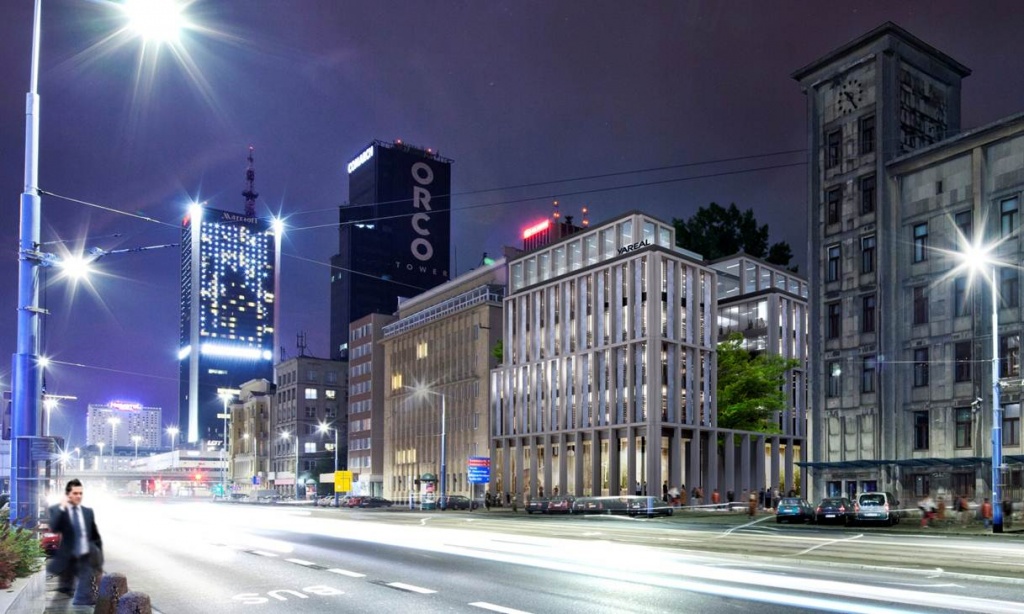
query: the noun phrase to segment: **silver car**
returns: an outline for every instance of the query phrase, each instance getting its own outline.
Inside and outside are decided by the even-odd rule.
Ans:
[[[891,493],[885,492],[867,492],[859,495],[857,501],[856,522],[876,522],[891,526],[899,523],[900,519],[899,503]]]

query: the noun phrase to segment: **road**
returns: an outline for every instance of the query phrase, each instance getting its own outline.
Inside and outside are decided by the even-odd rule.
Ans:
[[[831,611],[850,612],[937,611],[1024,612],[1024,584],[1015,578],[1024,562],[1021,540],[902,534],[813,527],[786,527],[763,521],[725,526],[663,519],[559,518],[504,514],[341,510],[146,500],[93,500],[104,537],[108,571],[125,572],[131,589],[149,593],[157,610],[165,613],[216,612],[439,611],[550,612],[660,612],[747,611],[756,605],[758,612]],[[992,567],[1000,567],[1004,577],[993,576]]]

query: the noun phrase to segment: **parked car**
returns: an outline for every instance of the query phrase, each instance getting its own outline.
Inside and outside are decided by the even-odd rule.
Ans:
[[[819,502],[815,510],[815,521],[820,524],[829,524],[833,523],[838,524],[851,525],[856,519],[856,513],[855,504],[849,499],[845,497],[826,497]]]
[[[890,526],[898,524],[900,520],[900,506],[893,494],[888,492],[867,492],[859,495],[857,499],[856,522],[878,522]]]
[[[549,501],[547,498],[535,497],[528,500],[526,504],[525,509],[528,514],[541,513],[547,513]]]
[[[568,514],[573,512],[573,505],[575,501],[575,497],[568,495],[550,497],[548,501],[546,513],[551,514]]]
[[[38,525],[39,537],[40,545],[46,556],[52,556],[60,546],[61,540],[61,535],[50,530],[48,523],[42,520]]]
[[[357,496],[348,496],[343,502],[339,504],[342,507],[352,508],[361,507],[361,502],[367,497]]]
[[[633,496],[628,498],[626,505],[628,515],[633,516],[646,516],[649,518],[657,516],[671,516],[674,510],[669,504],[661,500],[661,498],[652,496]]]
[[[604,505],[604,497],[581,497],[574,500],[572,507],[572,514],[602,514],[606,513]]]
[[[358,502],[358,507],[363,508],[370,508],[389,507],[393,505],[393,501],[380,497],[364,497]]]
[[[776,512],[776,519],[777,523],[798,521],[802,523],[805,522],[813,522],[815,518],[815,509],[804,499],[796,497],[784,497],[779,502]]]
[[[479,506],[478,502],[472,500],[465,496],[459,495],[448,495],[441,500],[441,509],[462,510],[468,510],[477,509]]]

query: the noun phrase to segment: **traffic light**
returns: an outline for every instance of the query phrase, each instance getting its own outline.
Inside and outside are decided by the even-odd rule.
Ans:
[[[202,474],[200,473],[196,473],[194,476],[194,481],[198,482],[201,481],[202,481]]]

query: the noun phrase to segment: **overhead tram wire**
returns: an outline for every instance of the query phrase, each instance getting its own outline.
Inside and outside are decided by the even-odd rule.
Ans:
[[[499,191],[503,191],[581,181],[587,181],[619,176],[679,169],[684,168],[717,164],[800,153],[806,153],[806,149],[795,149],[710,160],[690,162],[664,166],[611,172],[594,175],[542,181],[491,188],[486,188],[442,195],[447,197],[464,196]],[[329,208],[308,210],[296,213],[299,215],[337,211],[337,206]],[[382,201],[362,206],[396,204],[409,201],[411,199],[401,199],[390,201]]]

